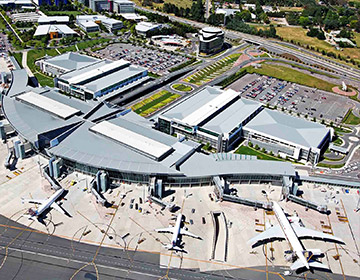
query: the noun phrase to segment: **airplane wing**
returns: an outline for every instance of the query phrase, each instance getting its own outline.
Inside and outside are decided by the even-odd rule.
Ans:
[[[182,228],[181,230],[180,228],[180,234],[183,235],[189,236],[195,238],[200,239],[200,237]]]
[[[41,204],[45,202],[45,200],[41,199],[23,199],[22,198],[23,202],[27,202],[37,204]]]
[[[55,202],[53,204],[52,202],[51,208],[52,208],[65,215],[66,215],[65,211]]]
[[[318,231],[303,227],[296,225],[292,225],[293,228],[296,234],[300,240],[305,239],[311,239],[327,241],[343,244],[345,244],[345,242],[341,239],[335,236]]]
[[[252,245],[252,248],[254,248],[263,244],[277,240],[285,240],[286,238],[280,226],[278,225],[277,225],[269,228],[248,241],[248,243]]]
[[[156,232],[163,233],[173,233],[174,229],[174,227],[171,227],[167,228],[155,229]]]

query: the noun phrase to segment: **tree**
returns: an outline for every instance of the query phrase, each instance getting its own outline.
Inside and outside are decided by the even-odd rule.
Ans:
[[[240,17],[243,21],[248,22],[252,21],[251,20],[251,12],[248,10],[244,10],[240,12]]]
[[[248,144],[249,147],[253,147],[253,143],[249,141]]]
[[[200,22],[204,22],[204,17],[205,11],[204,6],[202,2],[202,0],[198,0],[194,3],[193,3],[190,11],[191,15],[191,18],[195,20]]]
[[[258,144],[256,144],[255,147],[256,150],[259,150],[260,148]]]
[[[311,20],[307,17],[301,16],[298,21],[298,22],[301,26],[305,28],[306,27],[310,25],[311,24]]]

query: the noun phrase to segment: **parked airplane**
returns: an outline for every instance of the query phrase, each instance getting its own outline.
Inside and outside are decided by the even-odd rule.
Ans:
[[[281,241],[283,240],[287,240],[292,248],[293,256],[297,260],[291,265],[290,269],[297,272],[297,273],[308,270],[313,271],[313,269],[324,270],[330,271],[328,267],[316,259],[325,256],[319,249],[310,249],[306,250],[300,241],[304,239],[311,239],[327,241],[336,243],[345,244],[343,240],[332,235],[306,228],[304,226],[298,216],[287,217],[281,207],[275,202],[273,202],[273,208],[276,217],[280,225],[272,226],[260,234],[250,240],[249,243],[252,244],[252,248],[256,247],[262,244],[268,243],[277,240]]]
[[[183,251],[183,249],[179,247],[179,235],[186,235],[194,238],[201,239],[201,237],[191,233],[188,231],[182,228],[183,222],[183,215],[180,213],[177,217],[176,222],[174,227],[165,228],[159,229],[155,229],[156,232],[163,233],[172,233],[172,236],[171,243],[164,247],[170,250]]]
[[[63,187],[61,189],[57,191],[51,196],[47,199],[23,199],[22,197],[23,202],[27,202],[36,204],[40,204],[40,207],[34,211],[33,209],[29,209],[29,215],[27,215],[30,219],[34,219],[35,216],[39,221],[42,221],[41,217],[44,212],[49,209],[52,208],[58,211],[63,214],[67,215],[67,213],[59,206],[58,202],[59,198],[63,195],[64,191]]]

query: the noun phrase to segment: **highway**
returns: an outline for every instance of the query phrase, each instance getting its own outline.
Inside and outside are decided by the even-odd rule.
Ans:
[[[360,70],[353,68],[349,66],[326,58],[316,54],[311,53],[297,46],[293,45],[289,43],[285,44],[290,47],[278,44],[283,42],[276,43],[272,40],[268,40],[260,37],[243,33],[236,31],[223,28],[226,37],[233,39],[243,39],[248,42],[266,47],[270,47],[275,50],[295,55],[300,59],[309,61],[313,64],[317,64],[335,71],[345,76],[360,80]],[[198,28],[202,28],[210,25],[203,23],[197,22],[187,19],[152,10],[142,7],[137,6],[136,8],[148,12],[156,13],[164,16],[168,16],[172,21],[176,21],[194,26]]]

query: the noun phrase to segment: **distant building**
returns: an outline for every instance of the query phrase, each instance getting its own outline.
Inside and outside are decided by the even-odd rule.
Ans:
[[[94,11],[98,12],[103,11],[112,11],[112,8],[113,2],[106,0],[89,0],[89,8],[93,10]]]
[[[33,1],[38,5],[40,6],[43,5],[54,5],[59,6],[60,4],[61,3],[65,5],[67,4],[67,0],[57,0],[53,1],[49,0],[37,0]]]
[[[69,22],[69,17],[67,16],[42,16],[37,19],[39,25],[54,24],[68,24]]]
[[[34,34],[34,37],[40,36],[44,36],[48,34],[49,34],[51,40],[52,39],[66,37],[75,36],[73,35],[78,35],[75,31],[66,25],[59,24],[51,25],[47,24],[45,25],[39,25],[36,30]]]
[[[157,24],[149,22],[140,22],[136,25],[135,29],[138,34],[143,36],[147,36],[148,32],[151,31],[159,29],[160,29],[164,26],[161,24]]]
[[[335,38],[337,37],[333,38],[334,42],[338,44],[343,43],[344,45],[348,45],[353,47],[357,47],[356,46],[352,41],[347,38]]]
[[[135,13],[135,5],[132,1],[126,0],[114,0],[113,7],[113,11],[117,13],[122,14]]]
[[[103,60],[69,72],[67,72],[55,79],[55,86],[67,93],[82,99],[91,99],[102,96],[128,85],[138,80],[147,76],[147,69],[137,66],[131,65],[128,61],[122,60],[115,61]]]
[[[206,27],[199,31],[199,52],[201,53],[210,54],[218,51],[222,48],[224,41],[224,33],[221,29],[212,27]]]
[[[117,20],[112,18],[104,18],[106,19],[102,19],[101,22],[104,26],[109,32],[113,32],[121,29],[122,27],[123,29],[123,25],[122,21]]]
[[[100,30],[100,28],[98,24],[103,24],[106,29],[110,32],[112,32],[116,30],[120,30],[123,26],[123,24],[121,21],[104,16],[100,15],[78,15],[76,18],[76,22],[79,27],[85,31],[89,33],[90,32],[96,32]]]
[[[59,76],[70,71],[76,70],[87,66],[100,61],[100,60],[92,57],[72,52],[68,52],[54,57],[47,57],[40,60],[35,63],[40,68],[42,72],[50,76],[58,77]]]
[[[27,12],[25,13],[14,13],[10,15],[11,19],[15,22],[38,22],[38,19],[42,16],[36,12]]]
[[[240,10],[238,9],[228,9],[218,8],[215,13],[218,14],[224,14],[225,17],[232,15],[233,15],[238,12],[240,12]]]

